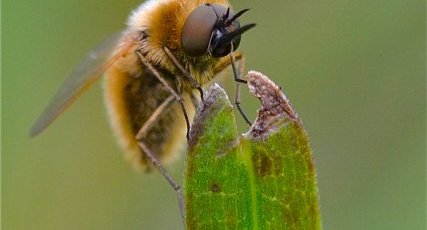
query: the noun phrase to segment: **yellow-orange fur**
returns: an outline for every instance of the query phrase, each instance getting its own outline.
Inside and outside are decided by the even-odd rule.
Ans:
[[[228,2],[223,0],[213,0],[209,1],[195,0],[151,0],[145,3],[131,15],[127,31],[124,36],[124,43],[127,37],[137,37],[143,30],[148,34],[147,38],[142,40],[136,40],[134,47],[107,71],[105,81],[105,100],[114,132],[126,154],[128,159],[139,168],[147,166],[147,161],[137,144],[135,137],[138,130],[149,117],[157,106],[161,104],[169,94],[159,82],[149,73],[136,55],[136,50],[140,49],[148,61],[163,73],[172,87],[176,89],[181,87],[187,111],[191,120],[195,112],[189,97],[193,89],[189,83],[175,67],[163,51],[164,46],[169,47],[183,66],[187,67],[191,75],[202,85],[212,80],[215,74],[221,70],[217,67],[224,65],[228,57],[220,58],[213,58],[207,55],[196,58],[191,58],[184,54],[181,48],[181,31],[187,17],[197,6],[207,3],[214,3],[229,6]],[[163,161],[170,159],[178,151],[178,147],[185,137],[185,121],[177,102],[175,103],[169,109],[162,114],[160,118],[149,131],[144,139],[153,151]]]

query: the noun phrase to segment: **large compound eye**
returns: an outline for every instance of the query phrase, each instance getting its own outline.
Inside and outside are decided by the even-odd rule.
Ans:
[[[184,52],[188,55],[195,57],[201,56],[208,53],[213,57],[222,57],[227,55],[238,48],[240,41],[240,35],[255,26],[255,24],[249,24],[242,27],[237,19],[239,17],[249,9],[246,9],[234,14],[230,9],[218,4],[206,4],[200,6],[193,10],[187,18],[182,31],[181,38],[181,44]]]
[[[217,21],[217,16],[211,7],[207,5],[201,5],[192,11],[187,18],[182,31],[181,40],[181,44],[183,49],[186,54],[195,57],[200,56],[205,54],[209,46],[210,41],[213,29]]]

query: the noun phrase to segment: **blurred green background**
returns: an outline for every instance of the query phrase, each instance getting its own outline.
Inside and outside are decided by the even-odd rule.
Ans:
[[[425,175],[425,2],[421,0],[367,0],[239,1],[232,1],[235,9],[252,8],[241,18],[242,23],[255,22],[259,25],[243,37],[240,49],[247,55],[247,69],[254,69],[265,73],[283,87],[303,120],[310,137],[317,168],[324,229],[425,229],[426,208]],[[30,126],[67,75],[88,50],[110,34],[123,28],[129,12],[141,3],[136,0],[40,1],[6,0],[2,3],[2,95],[2,163],[1,167],[2,197],[2,228],[7,229],[181,229],[175,195],[162,177],[156,172],[149,174],[135,173],[125,162],[110,131],[103,103],[100,84],[82,97],[76,104],[45,132],[36,138],[30,140],[27,135]],[[243,102],[253,119],[258,103],[246,93]],[[181,178],[184,166],[184,157],[169,167],[174,177]],[[232,97],[235,91],[233,86],[228,91]],[[246,128],[239,116],[242,132]]]

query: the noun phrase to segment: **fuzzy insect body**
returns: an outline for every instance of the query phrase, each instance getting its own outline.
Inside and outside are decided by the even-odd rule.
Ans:
[[[170,160],[182,144],[186,132],[185,125],[194,115],[194,97],[195,87],[203,86],[210,82],[216,75],[233,62],[228,55],[234,52],[239,44],[241,34],[254,26],[254,23],[240,28],[237,18],[246,11],[235,14],[230,10],[229,2],[222,0],[149,0],[136,9],[129,17],[127,28],[119,35],[108,40],[95,49],[71,74],[58,91],[30,131],[31,136],[37,135],[51,123],[83,93],[92,86],[101,75],[105,72],[104,93],[105,101],[113,131],[130,162],[138,168],[144,168],[149,164],[146,156],[138,144],[136,137],[141,128],[164,102],[171,98],[171,88],[183,99],[172,101],[152,123],[142,137],[145,143],[159,158],[162,162]],[[184,117],[181,110],[184,106],[189,118]],[[233,56],[240,57],[236,52]],[[160,81],[158,75],[163,76]]]

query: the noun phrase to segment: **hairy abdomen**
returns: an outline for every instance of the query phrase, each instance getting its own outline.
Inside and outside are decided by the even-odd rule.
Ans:
[[[105,101],[109,115],[111,126],[127,158],[132,164],[138,168],[144,168],[147,164],[147,160],[144,153],[140,149],[135,138],[139,130],[158,106],[168,98],[170,94],[166,89],[152,74],[136,61],[134,66],[123,66],[123,63],[132,63],[127,60],[118,63],[111,67],[106,74],[104,89]],[[154,124],[148,131],[143,141],[150,147],[154,154],[158,155],[160,159],[164,162],[168,160],[177,153],[185,138],[186,129],[184,117],[176,100],[168,109],[164,111]],[[184,94],[184,99],[186,103],[186,109],[192,119],[194,113],[194,109],[190,102],[188,94]],[[170,81],[171,86],[175,85],[173,81]],[[168,78],[172,80],[172,75]]]

